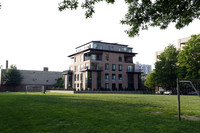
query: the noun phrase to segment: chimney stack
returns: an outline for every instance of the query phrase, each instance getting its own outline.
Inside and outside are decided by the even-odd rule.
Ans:
[[[45,67],[44,66],[43,71],[48,71],[48,67]]]
[[[6,69],[8,69],[8,60],[6,60]]]

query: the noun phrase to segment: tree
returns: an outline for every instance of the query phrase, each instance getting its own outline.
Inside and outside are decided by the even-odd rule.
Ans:
[[[121,20],[121,23],[130,26],[130,29],[125,32],[131,37],[138,35],[140,30],[147,30],[149,26],[157,26],[161,28],[162,29],[166,29],[170,23],[176,23],[175,28],[180,29],[188,25],[195,19],[200,19],[200,1],[198,0],[170,0],[172,1],[166,0],[125,0],[125,1],[128,6],[128,11],[123,20]],[[93,13],[95,13],[95,11],[94,7],[96,3],[105,1],[112,4],[116,1],[114,0],[85,0],[85,2],[82,2],[81,8],[86,9],[85,15],[87,19],[88,18],[92,17]],[[59,10],[62,11],[66,9],[77,9],[80,0],[63,0],[63,1],[59,3]]]
[[[156,83],[156,78],[155,71],[153,71],[146,76],[146,81],[144,83],[145,86],[152,89],[155,89]]]
[[[16,69],[18,68],[14,65],[10,65],[12,66],[8,69],[7,70],[5,74],[4,73],[3,78],[4,82],[3,80],[3,85],[10,86],[16,86],[21,84],[22,80],[23,79],[19,70]]]
[[[174,45],[170,45],[166,47],[164,51],[159,57],[159,62],[158,60],[155,64],[155,70],[156,80],[157,84],[165,89],[169,90],[173,90],[176,86],[177,72],[177,60],[179,51],[177,51]]]
[[[55,88],[64,88],[64,78],[58,78],[56,83],[54,85]]]
[[[190,79],[200,79],[200,33],[199,35],[195,35],[191,36],[191,38],[186,44],[183,48],[183,49],[180,53],[178,59],[178,65],[179,63],[178,72],[178,76],[179,78]]]

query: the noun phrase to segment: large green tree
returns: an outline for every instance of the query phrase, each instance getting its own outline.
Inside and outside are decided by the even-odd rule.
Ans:
[[[145,86],[152,89],[155,89],[156,83],[156,76],[155,71],[153,71],[146,76],[146,81],[144,83]]]
[[[200,79],[200,34],[198,35],[192,35],[191,38],[186,44],[183,48],[183,49],[180,53],[178,59],[178,65],[179,63],[178,72],[178,76],[179,78],[190,79]]]
[[[170,45],[166,47],[164,51],[159,57],[159,62],[158,60],[155,64],[155,68],[156,80],[157,84],[165,89],[170,90],[171,90],[176,87],[177,71],[177,63],[178,53],[179,53],[176,49],[174,45]]]
[[[6,72],[3,76],[3,85],[10,86],[16,86],[21,84],[22,80],[23,79],[19,70],[16,69],[18,68],[14,65],[10,65],[12,66],[8,69],[7,70]]]
[[[64,78],[58,78],[56,83],[54,85],[55,88],[64,88]]]
[[[162,29],[166,29],[170,23],[175,23],[175,28],[180,29],[188,25],[195,19],[200,19],[200,0],[125,0],[125,2],[128,6],[128,11],[125,15],[124,19],[121,20],[121,23],[130,26],[130,28],[126,31],[130,37],[134,37],[135,35],[139,35],[139,31],[148,29],[149,26],[157,26],[161,28]],[[113,4],[116,0],[85,0],[85,2],[82,2],[81,7],[85,9],[86,9],[85,15],[87,19],[88,18],[92,17],[92,16],[95,11],[95,5],[96,3],[105,1],[105,2]],[[80,0],[63,0],[63,1],[59,3],[59,10],[62,11],[66,9],[72,9],[70,10],[76,9],[79,5]]]

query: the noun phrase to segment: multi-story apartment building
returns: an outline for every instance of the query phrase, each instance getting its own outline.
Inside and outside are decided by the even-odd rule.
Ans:
[[[69,67],[69,71],[65,71],[65,87],[66,89],[70,88],[74,88],[76,90],[109,90],[113,91],[118,90],[125,90],[125,88],[129,88],[129,90],[137,90],[139,87],[139,77],[141,72],[135,72],[135,66],[133,63],[133,57],[138,53],[133,53],[131,48],[127,45],[114,43],[110,43],[98,41],[92,41],[76,48],[76,53],[68,56],[73,60],[73,64]]]
[[[135,67],[136,72],[137,70],[142,72],[146,74],[147,74],[151,73],[152,69],[151,65],[146,64],[142,64],[138,62],[136,62]]]

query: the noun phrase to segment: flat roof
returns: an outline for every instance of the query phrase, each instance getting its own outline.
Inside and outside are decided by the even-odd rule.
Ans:
[[[77,47],[74,49],[77,49],[88,44],[93,42],[106,44],[115,45],[123,46],[127,46],[129,45],[115,43],[104,42],[100,41],[91,41],[87,43]]]
[[[104,52],[117,53],[127,54],[135,56],[135,55],[139,53],[132,53],[120,51],[104,50],[102,49],[94,49],[90,48],[85,50],[69,55],[68,57],[71,57],[80,53],[88,51],[97,51]]]

